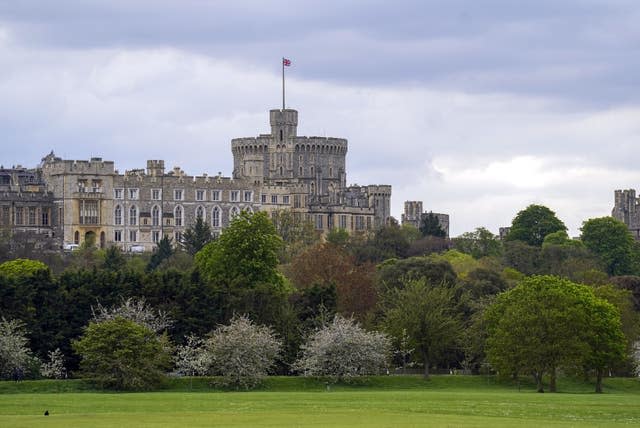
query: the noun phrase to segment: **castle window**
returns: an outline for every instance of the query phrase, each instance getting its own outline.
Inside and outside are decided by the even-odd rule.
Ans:
[[[219,228],[220,226],[220,210],[218,207],[214,207],[212,213],[212,226],[215,228]]]
[[[151,199],[154,200],[161,200],[161,198],[162,194],[161,189],[152,189],[151,192]]]
[[[198,206],[196,209],[196,218],[200,218],[204,220],[205,218],[205,212],[203,207],[202,206]]]
[[[174,213],[175,223],[176,226],[183,226],[183,210],[181,206],[177,206],[175,209]]]
[[[137,240],[137,231],[135,230],[130,230],[129,233],[129,241],[132,242],[136,242]]]
[[[278,196],[276,195],[272,195],[271,198],[271,203],[273,204],[277,204],[278,202]]]
[[[175,242],[177,243],[181,243],[182,241],[182,232],[178,231],[176,231],[174,235]]]
[[[220,201],[220,191],[218,190],[213,190],[212,193],[212,200],[215,201]]]
[[[118,188],[114,189],[114,199],[123,199],[123,189],[121,188]]]
[[[160,231],[153,231],[152,234],[152,241],[157,244],[160,240]]]
[[[290,199],[289,195],[284,195],[282,198],[282,203],[288,205],[289,205],[290,201]]]
[[[2,209],[2,224],[5,225],[10,225],[10,207],[8,206],[3,206]]]
[[[329,176],[332,177],[333,177],[333,170],[331,166],[329,169]]]
[[[137,215],[137,208],[134,204],[134,206],[131,206],[129,210],[129,225],[135,226],[138,222]]]
[[[97,200],[81,200],[79,224],[99,224],[99,208]]]
[[[203,190],[196,190],[196,200],[199,201],[203,201],[204,199],[205,191]]]
[[[303,174],[303,168],[301,165],[299,168],[299,175],[302,176]]]
[[[264,204],[268,203],[267,202],[267,196],[266,194],[262,194],[261,197],[261,202]]]
[[[23,225],[24,223],[23,207],[16,207],[15,209],[15,213],[14,224],[17,225]]]
[[[319,214],[317,215],[316,216],[316,229],[321,230],[323,229],[323,215]]]
[[[174,192],[174,200],[179,201],[183,200],[183,190],[181,189],[175,189]]]
[[[283,141],[283,132],[282,128],[279,132],[279,140],[282,141]]]
[[[310,169],[311,176],[315,175],[314,174],[314,168],[312,165]]]
[[[74,236],[74,244],[79,244],[79,231],[75,231]]]
[[[279,169],[280,174],[282,177],[283,173],[283,169],[282,165]]]
[[[119,205],[117,205],[114,211],[114,224],[117,225],[122,225],[122,207]]]
[[[244,202],[252,202],[252,192],[250,191],[244,191]]]
[[[239,191],[231,191],[230,194],[230,198],[231,202],[238,202],[239,200]]]
[[[36,225],[36,217],[37,219],[36,212],[36,207],[29,207],[28,210],[28,224],[33,226]]]
[[[138,198],[138,189],[136,188],[127,189],[129,190],[129,199],[132,200],[137,200]]]
[[[121,242],[122,240],[122,231],[120,230],[115,230],[114,233],[114,242]]]
[[[152,212],[152,225],[155,226],[159,226],[160,224],[160,211],[158,206],[157,205],[153,207]]]
[[[43,208],[41,217],[42,219],[42,226],[48,226],[49,224],[49,220],[50,214],[49,209],[44,209]]]
[[[339,227],[342,229],[346,229],[347,227],[347,216],[345,215],[340,215],[340,220],[339,218],[340,223]]]

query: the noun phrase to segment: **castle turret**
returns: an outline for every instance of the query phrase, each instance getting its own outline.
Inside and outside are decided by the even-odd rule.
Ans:
[[[270,117],[271,133],[273,140],[277,144],[281,142],[286,142],[288,138],[297,137],[298,113],[296,110],[291,109],[279,110],[275,109],[270,111]]]

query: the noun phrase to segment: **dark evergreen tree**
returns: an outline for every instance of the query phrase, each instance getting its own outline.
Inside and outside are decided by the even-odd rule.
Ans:
[[[164,236],[158,243],[157,247],[155,248],[150,260],[147,266],[147,271],[151,271],[155,269],[166,259],[172,256],[174,252],[174,250],[171,244],[171,240],[168,236]]]
[[[213,240],[213,237],[211,229],[208,223],[203,220],[202,217],[198,216],[195,224],[186,230],[183,235],[180,243],[186,252],[192,255],[194,255],[204,247],[208,243]]]
[[[445,230],[440,225],[438,217],[431,212],[423,216],[420,225],[419,229],[423,237],[429,236],[440,237],[445,238],[446,234]]]

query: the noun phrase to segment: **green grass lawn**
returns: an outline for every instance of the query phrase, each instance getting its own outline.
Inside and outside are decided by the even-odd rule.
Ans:
[[[107,393],[82,391],[82,381],[60,387],[60,382],[22,383],[19,388],[6,382],[0,383],[0,427],[64,427],[75,426],[98,427],[228,426],[232,427],[339,426],[383,427],[440,426],[450,427],[573,426],[640,426],[640,382],[632,379],[609,379],[607,393],[598,395],[579,382],[563,382],[566,392],[555,394],[536,394],[528,384],[519,391],[513,384],[477,377],[441,376],[427,382],[417,377],[374,378],[366,384],[353,386],[332,386],[330,392],[322,382],[296,378],[271,378],[262,390],[251,392],[225,392],[209,390],[204,381],[195,380],[192,391],[179,391],[190,386],[185,380],[171,382],[166,391],[146,393]],[[81,392],[53,392],[57,390],[76,390]],[[42,416],[45,409],[49,409],[50,416]]]

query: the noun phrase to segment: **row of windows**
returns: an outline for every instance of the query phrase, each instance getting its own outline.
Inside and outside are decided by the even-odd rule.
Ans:
[[[114,210],[114,225],[119,226],[124,225],[126,221],[124,217],[123,208],[118,204]],[[213,227],[221,227],[221,214],[222,210],[216,206],[211,210],[211,223]],[[185,226],[184,217],[184,210],[182,206],[177,206],[174,210],[174,216],[175,226]],[[136,205],[129,208],[128,218],[130,226],[135,226],[139,224],[138,211]],[[151,225],[155,226],[159,226],[161,221],[160,216],[161,214],[159,206],[155,205],[151,211]],[[198,206],[195,211],[195,216],[206,220],[206,211],[204,207]],[[239,207],[234,206],[230,210],[230,218],[233,219],[240,211]],[[147,218],[143,218],[143,225],[147,225]],[[166,224],[170,224],[169,218]],[[246,209],[251,211],[251,207]]]
[[[50,208],[26,207],[15,207],[12,212],[11,207],[7,206],[3,206],[0,215],[0,224],[5,226],[14,225],[43,226],[51,226],[50,217]]]
[[[280,200],[281,205],[282,204],[289,205],[290,203],[290,196],[288,195],[280,195],[279,199],[279,195],[275,194],[270,196],[270,204],[278,204]],[[262,193],[261,198],[261,203],[266,204],[268,200],[268,195]]]
[[[372,228],[372,221],[371,217],[359,216],[351,216],[350,229],[361,231]],[[315,227],[317,230],[321,230],[325,229],[324,219],[325,215],[321,214],[315,214]],[[338,227],[341,229],[347,229],[348,223],[347,225],[348,215],[338,215]],[[327,221],[326,228],[331,229],[335,227],[333,216],[328,216]]]
[[[252,202],[253,198],[253,191],[245,191],[233,190],[229,192],[229,198],[231,202],[240,202],[242,197],[242,202]],[[114,191],[114,199],[124,199],[124,195],[126,194],[129,200],[139,200],[139,189],[135,188],[124,189],[120,188],[116,188]],[[181,201],[185,200],[185,193],[184,189],[173,189],[173,200],[177,201]],[[195,190],[195,201],[205,201],[209,192],[202,190]],[[151,189],[151,200],[162,200],[162,189]],[[222,194],[222,190],[211,190],[211,201],[221,201]]]

